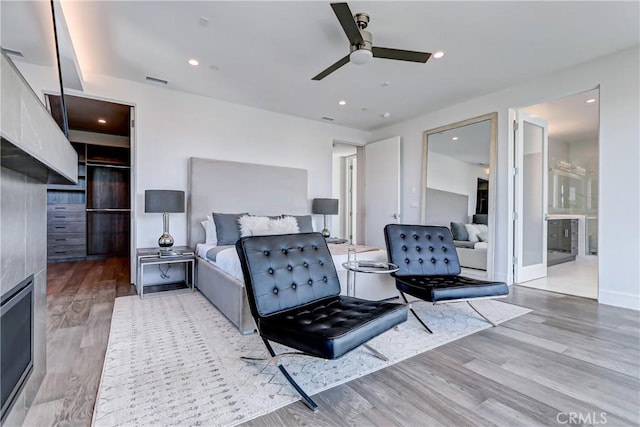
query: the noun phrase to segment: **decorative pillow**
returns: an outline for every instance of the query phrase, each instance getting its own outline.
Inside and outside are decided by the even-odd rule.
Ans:
[[[270,220],[269,225],[270,231],[271,229],[271,234],[288,234],[299,233],[300,231],[297,219],[293,217],[285,217],[275,220]]]
[[[259,235],[266,235],[270,234],[270,229],[269,224],[272,220],[268,217],[264,216],[257,216],[245,215],[240,217],[238,221],[240,232],[240,237]]]
[[[236,241],[240,238],[240,232],[238,220],[242,215],[248,215],[248,213],[231,214],[219,213],[214,212],[213,215],[216,231],[217,241],[217,245],[235,245]]]
[[[466,224],[464,225],[468,234],[468,241],[469,241],[474,243],[479,241],[478,236],[479,230],[477,229],[475,224]]]
[[[283,214],[283,217],[291,217],[296,219],[299,230],[299,232],[304,233],[313,232],[313,226],[312,219],[311,215],[299,215],[301,216]]]
[[[217,244],[217,239],[216,232],[215,223],[211,215],[207,215],[207,219],[201,222],[205,232],[205,243],[215,245]]]
[[[462,223],[451,222],[450,224],[453,237],[454,240],[464,241],[468,241],[469,240],[469,236],[467,231],[465,225]]]
[[[480,241],[479,237],[478,235],[482,233],[486,236],[488,233],[488,226],[483,224],[464,224],[468,234],[468,240],[473,243]]]
[[[240,233],[242,237],[247,236],[257,236],[266,235],[287,234],[298,233],[299,231],[297,220],[293,217],[286,217],[282,218],[278,217],[275,219],[269,217],[244,215],[239,219]]]
[[[479,242],[487,242],[488,237],[488,233],[486,232],[481,232],[477,234]]]

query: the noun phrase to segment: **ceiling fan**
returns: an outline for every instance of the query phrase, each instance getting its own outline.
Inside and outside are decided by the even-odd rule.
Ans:
[[[360,13],[353,15],[347,3],[331,3],[331,6],[343,29],[350,43],[350,53],[311,79],[314,80],[321,80],[349,62],[356,64],[365,64],[369,62],[372,57],[396,60],[425,63],[430,58],[431,53],[413,51],[372,46],[372,34],[366,30],[370,19],[369,15],[365,13]]]

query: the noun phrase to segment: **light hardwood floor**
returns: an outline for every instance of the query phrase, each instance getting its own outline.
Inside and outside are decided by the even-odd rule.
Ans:
[[[322,409],[314,414],[299,402],[247,423],[251,426],[334,425],[374,426],[487,425],[510,426],[602,424],[613,426],[640,425],[640,313],[597,304],[592,300],[514,286],[507,301],[535,310],[529,314],[414,357],[398,364],[313,396]],[[86,426],[90,423],[107,342],[114,297],[135,293],[129,283],[127,259],[110,260],[52,264],[48,268],[49,291],[48,373],[24,425],[31,426]],[[573,413],[575,423],[568,424]]]

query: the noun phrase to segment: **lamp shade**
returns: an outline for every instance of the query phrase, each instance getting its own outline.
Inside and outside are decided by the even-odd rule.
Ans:
[[[165,190],[145,190],[145,213],[181,213],[185,212],[185,191]]]
[[[339,199],[319,198],[314,198],[312,205],[312,213],[316,214],[333,215],[337,215],[339,212],[338,205]]]

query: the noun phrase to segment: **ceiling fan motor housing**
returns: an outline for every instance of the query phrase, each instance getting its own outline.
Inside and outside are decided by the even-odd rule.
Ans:
[[[364,42],[363,44],[353,45],[350,46],[351,52],[356,51],[354,50],[365,49],[371,51],[372,49],[372,34],[368,31],[361,29],[360,28],[360,32],[362,36],[362,38]]]

